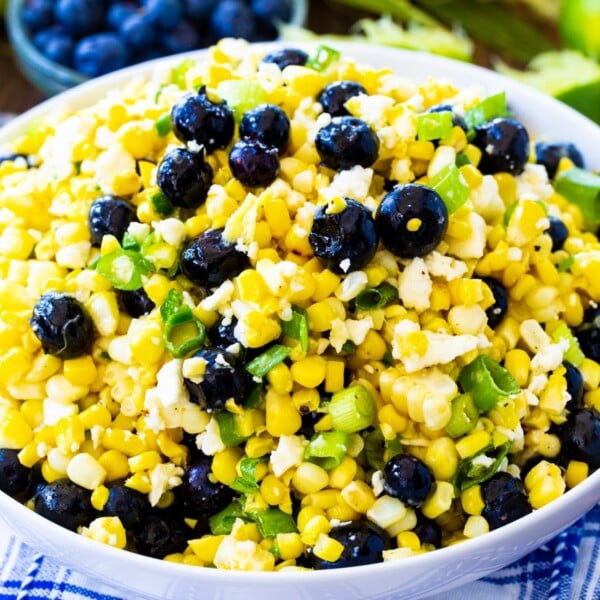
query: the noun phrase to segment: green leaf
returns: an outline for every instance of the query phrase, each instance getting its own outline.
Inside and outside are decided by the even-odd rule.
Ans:
[[[496,448],[491,444],[485,447],[474,455],[460,461],[458,465],[452,481],[453,484],[459,494],[464,491],[489,479],[496,473],[511,447],[511,442],[508,441]]]

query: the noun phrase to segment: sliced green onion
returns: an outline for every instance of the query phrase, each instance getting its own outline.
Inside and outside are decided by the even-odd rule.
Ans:
[[[440,196],[445,204],[449,214],[452,214],[466,202],[470,193],[468,184],[459,169],[455,164],[452,163],[447,165],[429,179],[429,186],[433,188]]]
[[[462,492],[489,479],[496,473],[511,447],[511,442],[508,441],[498,447],[494,447],[492,443],[473,455],[460,461],[453,477],[452,483],[458,492]]]
[[[472,164],[471,161],[466,153],[462,152],[456,156],[456,166],[458,167],[466,165]]]
[[[375,419],[376,413],[376,407],[374,399],[366,388],[359,384],[355,384],[333,394],[331,400],[327,405],[327,409],[332,419],[333,427],[336,431],[340,431],[348,433],[352,433],[360,431],[372,425]]]
[[[186,76],[188,71],[193,67],[195,63],[192,59],[185,59],[174,67],[171,72],[171,81],[180,88],[186,88]]]
[[[507,207],[503,215],[503,223],[504,227],[508,227],[508,225],[513,214],[518,204],[518,201],[514,201]]]
[[[500,92],[486,97],[470,109],[466,111],[464,118],[469,129],[473,129],[478,126],[497,117],[504,116],[507,114],[507,109],[506,96],[505,92]]]
[[[247,437],[240,435],[237,429],[235,415],[226,411],[222,411],[215,415],[219,429],[219,434],[224,445],[228,447],[237,446],[247,440]]]
[[[200,349],[204,342],[206,335],[206,331],[202,322],[194,316],[190,307],[184,303],[166,319],[163,335],[163,341],[166,349],[176,358],[183,358]]]
[[[162,319],[166,322],[179,308],[182,304],[183,300],[183,296],[182,293],[174,289],[170,289],[167,294],[166,298],[160,308],[160,314]]]
[[[238,79],[240,80],[227,80],[220,83],[217,87],[217,94],[226,101],[229,106],[234,112],[237,120],[241,120],[244,113],[267,101],[265,91],[258,81],[252,80]]]
[[[256,384],[251,386],[249,391],[243,403],[244,408],[251,408],[258,409],[262,406],[264,398],[263,389],[261,384]]]
[[[288,321],[282,321],[282,330],[285,337],[287,337],[298,340],[300,342],[300,346],[303,352],[308,351],[309,333],[307,312],[303,308],[296,306],[292,306],[292,319]]]
[[[256,521],[259,531],[263,538],[274,537],[281,533],[297,533],[297,528],[294,518],[290,515],[277,508],[272,508],[267,510],[252,513],[252,517]]]
[[[575,262],[575,256],[571,254],[569,254],[566,258],[559,262],[556,266],[558,272],[565,272],[569,270],[573,265]]]
[[[384,365],[390,367],[393,363],[393,355],[392,351],[388,348],[385,352],[382,361]]]
[[[143,283],[143,278],[154,270],[152,263],[143,257],[140,253],[133,250],[119,249],[100,257],[95,266],[96,271],[106,279],[117,289],[129,291],[136,290],[142,287]]]
[[[398,298],[398,291],[396,287],[386,282],[375,288],[368,288],[360,292],[355,299],[356,307],[362,310],[375,310],[386,306]]]
[[[305,449],[304,456],[305,460],[315,463],[328,471],[340,465],[346,455],[348,447],[348,434],[340,431],[328,431],[318,433],[314,435]]]
[[[252,375],[256,377],[264,377],[270,370],[288,357],[292,350],[290,347],[281,345],[274,345],[251,361],[246,366],[246,370]]]
[[[356,350],[356,344],[350,340],[346,340],[342,346],[342,351],[347,353],[349,354],[353,354]]]
[[[174,207],[166,196],[160,190],[150,196],[150,200],[153,207],[157,214],[161,216],[167,216],[171,215],[174,211]]]
[[[443,111],[441,112],[432,112],[419,114],[416,119],[417,123],[417,140],[424,141],[445,139],[451,136],[453,126],[452,121],[452,111]]]
[[[236,502],[233,502],[219,512],[209,518],[209,526],[210,530],[213,535],[227,535],[231,533],[235,520],[239,518],[246,522],[250,522],[251,520],[242,509],[240,505]]]
[[[398,454],[403,453],[402,441],[400,435],[390,440],[385,440],[380,429],[375,429],[368,432],[364,436],[365,445],[364,449],[366,460],[371,467],[377,470],[382,470],[389,459]]]
[[[480,412],[486,412],[494,408],[499,400],[518,393],[520,389],[516,381],[509,371],[488,356],[481,355],[464,367],[459,374],[458,380],[464,392],[471,392],[475,405]]]
[[[558,174],[555,178],[554,183],[556,191],[563,196],[570,202],[578,206],[581,211],[586,227],[590,229],[597,227],[600,222],[600,175],[576,167]]]
[[[575,366],[579,366],[586,357],[580,348],[577,338],[573,334],[568,325],[564,322],[560,322],[551,332],[550,335],[554,342],[558,343],[564,340],[568,341],[568,348],[564,354],[564,359],[566,360]]]
[[[453,438],[457,438],[471,431],[476,424],[479,416],[479,412],[475,404],[471,393],[464,393],[453,399],[451,405],[451,416],[449,421],[445,428],[449,436]]]
[[[313,69],[320,72],[324,71],[335,62],[339,60],[341,55],[339,51],[326,45],[321,44],[317,46],[314,54],[309,57],[306,63],[306,67]]]
[[[170,113],[166,113],[158,118],[155,122],[155,128],[159,137],[165,137],[171,132],[172,128],[171,118]]]
[[[239,463],[240,476],[236,477],[230,486],[234,490],[244,494],[251,494],[256,492],[260,488],[256,478],[256,467],[260,464],[264,463],[266,459],[260,458],[252,458],[245,456]]]
[[[126,231],[123,236],[121,244],[123,249],[128,250],[140,251],[140,245],[137,239],[128,231]]]

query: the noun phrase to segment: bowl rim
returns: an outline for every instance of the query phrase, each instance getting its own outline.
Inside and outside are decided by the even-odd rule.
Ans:
[[[163,574],[220,584],[231,583],[233,577],[236,585],[255,584],[278,587],[283,584],[307,584],[340,583],[368,575],[381,576],[399,570],[401,565],[433,566],[450,558],[449,565],[470,558],[478,552],[488,551],[516,537],[515,532],[531,531],[542,528],[545,532],[521,553],[515,553],[512,560],[516,560],[540,545],[580,518],[600,500],[600,469],[555,500],[520,519],[479,537],[402,560],[394,560],[381,563],[307,573],[298,571],[268,572],[236,571],[232,577],[231,571],[207,568],[199,570],[186,565],[155,559],[135,553],[128,553],[126,561],[147,571],[159,569]],[[508,79],[485,68],[425,53],[349,42],[337,42],[332,44],[346,55],[355,56],[358,63],[372,64],[372,57],[388,56],[396,72],[403,61],[414,61],[426,67],[442,70],[450,66],[461,75],[487,87],[505,89],[510,98],[511,91],[541,105],[539,109],[558,111],[557,117],[566,119],[567,124],[577,123],[579,128],[585,128],[590,141],[587,147],[595,149],[593,168],[600,168],[600,155],[596,152],[600,144],[600,127],[592,121],[564,104],[522,83]],[[200,50],[166,57],[142,63],[96,78],[46,101],[24,113],[0,129],[0,145],[13,138],[31,122],[53,107],[72,102],[75,108],[89,105],[76,102],[79,97],[98,98],[98,93],[105,93],[112,87],[123,84],[134,76],[148,76],[154,68],[173,65],[189,58],[203,60],[209,49]],[[124,559],[123,551],[91,540],[63,528],[38,515],[34,515],[39,528],[48,529],[57,544],[83,544],[82,548],[91,556],[111,560]],[[6,515],[11,511],[32,511],[7,495],[0,493],[0,513]],[[251,45],[260,49],[268,50],[293,45],[280,41]],[[292,44],[310,51],[316,47],[317,42],[299,43]],[[578,507],[576,513],[563,511],[563,505]],[[486,574],[481,569],[471,576],[471,580]],[[456,78],[450,75],[446,77],[453,82]],[[469,579],[460,579],[462,584]]]

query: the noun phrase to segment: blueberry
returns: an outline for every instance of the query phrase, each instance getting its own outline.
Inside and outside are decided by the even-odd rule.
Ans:
[[[151,22],[157,27],[166,30],[174,29],[182,20],[184,12],[184,8],[182,0],[144,0],[142,5]]]
[[[43,37],[43,42],[38,41],[40,51],[47,59],[71,67],[73,60],[73,56],[75,44],[72,38],[67,33],[53,32]]]
[[[253,14],[249,7],[241,0],[221,0],[213,12],[210,19],[209,28],[215,38],[234,37],[248,39],[252,38],[255,33],[255,19]]]
[[[74,297],[62,292],[49,291],[41,295],[34,307],[30,322],[33,333],[39,340],[45,353],[64,359],[75,358],[85,353],[91,345],[94,330],[91,318],[81,303]]]
[[[494,303],[486,309],[486,313],[488,321],[488,326],[493,329],[494,328],[501,323],[508,309],[508,293],[502,283],[497,279],[490,277],[483,277],[482,279],[491,291],[494,297]]]
[[[157,170],[157,185],[169,200],[173,206],[184,208],[196,208],[204,204],[213,178],[213,171],[209,164],[204,161],[201,153],[193,152],[183,148],[176,148],[167,152],[160,163]]]
[[[308,54],[301,49],[291,48],[283,48],[285,49],[276,50],[266,55],[261,62],[277,64],[281,70],[290,65],[304,66],[308,59]]]
[[[98,247],[100,246],[104,235],[113,235],[120,242],[122,242],[123,236],[131,222],[136,220],[136,208],[121,197],[110,195],[105,195],[95,200],[91,205],[88,214],[88,225],[90,230],[92,245]]]
[[[115,482],[108,486],[108,498],[102,510],[102,516],[114,516],[118,517],[125,528],[129,532],[133,532],[139,530],[144,523],[150,510],[150,506],[147,495],[143,494],[136,490],[126,486],[121,482]]]
[[[155,308],[155,304],[148,296],[143,287],[138,289],[130,291],[122,290],[116,290],[118,300],[121,308],[133,318],[138,318],[150,312]]]
[[[591,472],[600,468],[600,413],[593,408],[574,407],[569,413],[566,421],[558,427],[559,436],[561,441],[561,454],[568,459],[584,462],[589,465]]]
[[[579,150],[573,143],[567,142],[537,142],[535,146],[536,162],[545,166],[549,179],[554,179],[561,158],[569,158],[577,167],[584,168],[584,160]]]
[[[497,118],[476,128],[475,135],[472,143],[480,149],[482,154],[478,167],[483,174],[494,174],[500,172],[506,172],[516,175],[522,173],[529,156],[529,136],[527,131],[520,122],[510,118]]]
[[[184,383],[190,395],[190,400],[204,408],[214,411],[224,410],[226,401],[231,398],[237,403],[241,403],[244,399],[247,386],[246,370],[240,360],[233,354],[217,347],[204,347],[193,356],[205,360],[205,372],[201,381],[197,383],[191,379],[184,377]]]
[[[85,37],[78,42],[75,48],[74,55],[74,68],[83,74],[93,77],[105,74],[123,67],[127,65],[129,56],[126,46],[119,36],[114,33],[106,32],[92,35]]]
[[[442,538],[440,526],[433,520],[424,517],[421,513],[417,513],[417,524],[412,530],[419,538],[421,544],[428,544],[438,549],[441,545]]]
[[[54,22],[54,0],[26,0],[23,5],[20,15],[24,25],[33,33],[48,27]]]
[[[186,142],[194,141],[198,144],[203,145],[207,152],[226,147],[233,137],[235,126],[233,111],[229,108],[226,102],[214,103],[207,97],[205,88],[201,88],[197,94],[186,95],[173,105],[171,112],[171,119],[174,133],[181,141]]]
[[[169,54],[174,54],[193,50],[201,46],[201,38],[195,27],[186,21],[182,21],[176,25],[173,29],[162,33],[159,37],[162,48]]]
[[[212,457],[200,456],[192,461],[185,469],[182,479],[182,484],[178,490],[182,498],[186,516],[193,518],[213,515],[227,506],[233,500],[233,492],[229,487],[220,482],[212,480]]]
[[[365,167],[371,166],[377,159],[379,147],[379,142],[378,138],[365,121],[351,116],[333,117],[330,123],[319,130],[315,138],[316,148],[323,164],[327,167],[337,171],[346,170],[358,165]]]
[[[299,410],[301,415],[301,420],[302,424],[298,434],[304,436],[309,440],[315,433],[314,426],[324,417],[324,413],[317,411],[306,411],[307,406],[300,406]]]
[[[0,449],[0,490],[12,497],[16,497],[22,495],[29,487],[31,480],[31,469],[22,465],[18,458],[19,450],[9,449]]]
[[[195,238],[184,247],[181,255],[180,266],[183,273],[188,279],[197,285],[208,287],[215,287],[236,276],[242,271],[251,266],[248,256],[236,248],[234,244],[223,239],[222,235],[223,229],[209,229]]]
[[[468,131],[468,127],[464,119],[459,115],[455,113],[452,106],[448,104],[441,104],[430,107],[426,112],[430,113],[447,112],[452,112],[452,123],[453,127],[458,126],[466,132]]]
[[[119,32],[126,45],[134,51],[143,50],[152,46],[155,40],[155,34],[152,22],[147,14],[134,12],[124,18],[118,29]]]
[[[584,322],[573,332],[578,341],[580,347],[585,356],[597,362],[600,362],[600,309],[592,309],[585,310],[584,317]]]
[[[196,21],[201,22],[209,18],[219,0],[184,0],[185,13],[192,19]]]
[[[569,410],[582,405],[584,389],[584,383],[581,371],[574,365],[567,361],[562,362],[566,370],[565,377],[567,385],[567,391],[570,397],[569,401],[567,403],[566,408]]]
[[[79,37],[91,34],[100,31],[104,23],[104,10],[103,3],[96,0],[57,0],[54,9],[54,15],[57,23],[61,24],[70,34]]]
[[[291,3],[287,0],[251,0],[250,4],[250,8],[253,14],[259,19],[266,21],[278,21],[289,22],[291,15]]]
[[[383,484],[385,492],[391,496],[399,499],[406,504],[413,507],[420,507],[423,503],[433,487],[434,477],[428,466],[416,457],[408,454],[397,454],[388,460],[383,471]]]
[[[355,521],[332,528],[328,535],[342,544],[344,548],[339,559],[333,562],[327,561],[318,557],[311,551],[308,556],[309,560],[309,566],[317,570],[350,567],[378,563],[383,561],[383,551],[391,547],[390,538],[386,531],[373,523],[364,520],[362,521]]]
[[[131,16],[137,14],[138,8],[136,4],[132,2],[118,2],[111,4],[107,11],[105,19],[106,25],[111,29],[118,32],[123,23]]]
[[[374,220],[369,209],[353,199],[344,198],[345,208],[339,212],[328,212],[328,206],[321,206],[315,212],[309,238],[309,242],[316,256],[332,271],[339,274],[360,270],[370,262],[376,252],[379,239]]]
[[[339,116],[345,116],[350,114],[344,105],[350,98],[367,93],[364,87],[358,83],[353,81],[336,81],[329,84],[321,91],[317,97],[317,101],[323,106],[323,112],[330,114],[332,117]]]
[[[188,533],[192,531],[186,524],[182,517],[178,516],[171,511],[156,509],[144,522],[140,530],[135,533],[134,538],[135,546],[138,553],[143,555],[161,559],[170,554],[181,552],[186,548]]]
[[[277,148],[264,145],[256,140],[247,140],[243,139],[235,143],[231,149],[229,155],[229,165],[233,176],[246,186],[254,187],[259,186],[266,186],[273,182],[279,173],[279,153]]]
[[[381,239],[386,248],[396,255],[402,258],[410,258],[424,256],[436,248],[442,239],[446,231],[448,223],[448,213],[445,205],[440,196],[431,188],[424,185],[411,183],[397,186],[385,195],[377,209],[375,217],[376,226]]]
[[[226,349],[235,344],[239,343],[234,334],[234,329],[238,319],[233,318],[225,320],[223,317],[216,323],[208,329],[207,334],[212,345],[222,349]]]
[[[481,491],[484,504],[482,515],[486,519],[491,530],[496,529],[516,520],[532,512],[532,509],[525,494],[521,481],[515,477],[505,472],[497,472],[489,479],[481,484]]]
[[[67,479],[60,479],[41,486],[34,498],[34,511],[49,520],[69,530],[76,531],[78,527],[86,525],[93,519],[94,511],[90,499],[90,492]]]
[[[277,148],[280,154],[284,152],[288,144],[290,132],[290,122],[285,112],[275,105],[267,104],[262,104],[244,113],[239,126],[240,138],[256,139],[264,145]]]
[[[553,216],[548,216],[549,224],[549,228],[544,232],[549,235],[552,240],[552,246],[551,251],[554,252],[562,248],[568,236],[568,230],[563,221],[558,218]]]

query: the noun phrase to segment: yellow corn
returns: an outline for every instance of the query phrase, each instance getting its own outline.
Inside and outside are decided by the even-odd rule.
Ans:
[[[426,451],[424,461],[432,471],[436,480],[450,481],[454,474],[458,465],[458,456],[453,439],[444,436],[433,440],[432,441]]]
[[[434,519],[438,517],[449,510],[454,496],[454,488],[452,484],[448,482],[441,481],[434,484],[434,488],[422,506],[422,512],[427,518]]]
[[[241,448],[235,447],[229,447],[214,454],[212,465],[212,473],[217,480],[226,485],[231,485],[237,476],[236,465],[243,456],[243,452]]]
[[[294,362],[291,367],[291,376],[295,382],[307,388],[315,388],[321,384],[325,379],[326,374],[327,362],[325,358],[315,355]]]
[[[313,553],[318,557],[325,561],[334,562],[339,559],[345,547],[339,541],[334,539],[323,533],[319,535],[316,543],[313,548]]]
[[[100,485],[94,489],[90,497],[91,503],[94,508],[99,511],[102,511],[108,500],[109,496],[109,490],[105,485]]]
[[[280,534],[282,533],[276,535],[276,543],[279,554],[282,560],[286,560],[295,559],[299,557],[303,554],[305,547],[301,539],[300,533],[288,533]]]
[[[198,539],[189,540],[188,543],[193,552],[200,561],[205,564],[212,564],[219,546],[225,537],[225,535],[206,535]]]
[[[485,506],[482,495],[480,485],[471,487],[461,493],[461,504],[465,512],[470,515],[480,515]]]
[[[457,441],[455,446],[459,456],[463,459],[473,455],[489,444],[491,440],[490,435],[487,431],[478,431],[464,437]]]
[[[589,467],[586,462],[572,460],[568,463],[565,475],[565,479],[568,487],[573,488],[587,478],[589,471]]]
[[[312,494],[326,487],[329,482],[329,475],[324,469],[315,464],[308,462],[302,462],[297,468],[292,479],[292,484],[301,494]]]
[[[117,450],[106,450],[98,459],[99,464],[106,470],[106,481],[114,481],[126,477],[129,473],[128,457]]]
[[[291,435],[300,429],[302,423],[300,415],[293,403],[290,394],[279,394],[272,390],[268,390],[265,398],[266,426],[267,432],[271,435],[277,437],[284,435]]]

